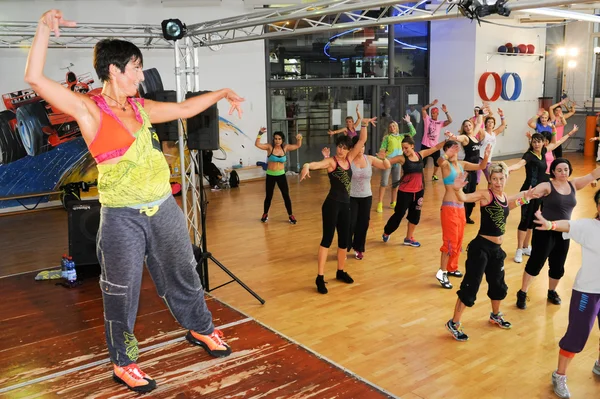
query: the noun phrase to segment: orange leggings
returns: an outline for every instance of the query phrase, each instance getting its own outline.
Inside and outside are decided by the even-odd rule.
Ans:
[[[446,202],[446,201],[442,203],[441,210],[441,220],[442,226],[443,244],[440,251],[449,255],[449,258],[447,266],[447,271],[456,271],[458,268],[458,259],[462,250],[462,244],[466,222],[464,203]]]

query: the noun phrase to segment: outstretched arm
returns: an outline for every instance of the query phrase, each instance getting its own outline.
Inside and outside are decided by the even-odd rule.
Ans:
[[[584,176],[577,178],[573,179],[572,182],[576,190],[579,190],[585,187],[589,184],[596,180],[600,179],[600,167],[598,167],[595,169],[590,173]]]
[[[255,141],[255,146],[263,150],[271,150],[271,146],[269,143],[261,144],[260,142],[263,134],[266,133],[267,129],[265,127],[261,127],[259,130],[257,137]]]
[[[306,178],[311,178],[309,171],[312,170],[327,169],[331,168],[331,169],[335,168],[335,162],[333,158],[327,158],[320,161],[305,163],[301,171],[301,175],[300,182]]]
[[[391,165],[388,159],[386,158],[382,159],[369,155],[368,156],[368,157],[372,165],[378,169],[384,170],[385,169],[390,169]]]
[[[542,216],[541,211],[537,210],[535,214],[536,220],[533,221],[538,225],[536,228],[538,230],[553,230],[561,232],[570,232],[570,220],[565,220],[551,221],[547,220]]]
[[[513,209],[520,206],[527,204],[532,200],[530,199],[538,198],[540,194],[539,192],[535,192],[535,188],[529,188],[529,190],[523,191],[509,197],[508,198],[508,203],[509,209]]]
[[[442,110],[445,114],[446,116],[446,120],[443,124],[443,127],[445,127],[452,123],[453,121],[451,116],[445,104],[442,104]]]
[[[550,143],[546,146],[547,150],[547,151],[551,151],[562,144],[574,134],[578,131],[578,126],[574,125],[572,130],[568,133],[565,135],[559,140],[554,143]]]
[[[489,190],[478,190],[473,193],[465,194],[463,188],[467,183],[466,179],[467,177],[467,173],[461,173],[457,175],[454,181],[453,187],[457,198],[460,202],[466,202],[473,203],[479,201],[485,200],[489,202]]]
[[[287,145],[285,148],[285,150],[290,151],[296,150],[302,146],[303,135],[299,134],[297,135],[296,136],[296,142],[298,143],[291,145]]]
[[[526,160],[522,159],[520,161],[508,167],[508,172],[510,173],[520,169],[521,168],[526,165]]]
[[[448,140],[456,141],[457,142],[464,146],[468,144],[469,140],[467,136],[463,134],[461,134],[457,136],[450,132],[451,131],[446,131],[445,134]]]
[[[430,155],[440,150],[444,145],[446,141],[446,140],[439,142],[436,146],[431,148],[419,151],[419,153],[423,159]]]

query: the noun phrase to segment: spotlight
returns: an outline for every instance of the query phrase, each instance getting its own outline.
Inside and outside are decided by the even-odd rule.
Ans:
[[[567,52],[566,48],[562,47],[560,48],[558,48],[557,53],[558,56],[565,56]]]
[[[575,60],[572,60],[568,61],[568,65],[567,63],[568,68],[572,69],[576,67],[577,65],[576,61]]]
[[[166,40],[170,40],[174,41],[179,40],[185,36],[187,32],[187,28],[185,24],[184,24],[178,19],[169,19],[167,20],[163,20],[161,24],[162,28],[163,35]]]
[[[570,48],[569,51],[569,55],[572,56],[577,56],[579,51],[578,48]]]

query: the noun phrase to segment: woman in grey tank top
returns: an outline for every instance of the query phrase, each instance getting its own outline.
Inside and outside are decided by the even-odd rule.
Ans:
[[[564,240],[560,232],[550,230],[548,231],[534,229],[532,236],[532,246],[531,255],[523,272],[522,287],[517,293],[516,306],[521,309],[527,309],[527,291],[534,278],[538,275],[547,260],[549,267],[549,285],[547,297],[548,301],[556,305],[561,305],[561,299],[556,290],[558,283],[564,274],[564,266],[569,248],[570,240]],[[569,180],[573,170],[569,161],[563,158],[558,158],[553,161],[550,168],[551,181],[538,184],[533,191],[543,200],[542,215],[546,220],[570,220],[572,212],[576,204],[576,192],[600,177],[600,167],[585,176]]]

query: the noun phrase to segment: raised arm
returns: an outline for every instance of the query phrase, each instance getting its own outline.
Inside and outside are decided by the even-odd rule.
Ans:
[[[562,144],[574,134],[578,131],[578,126],[574,125],[572,130],[568,133],[565,135],[559,140],[554,143],[550,143],[546,146],[547,150],[547,151],[551,151]]]
[[[561,101],[557,103],[550,106],[549,108],[549,112],[550,120],[553,122],[555,122],[556,118],[554,111],[557,107],[562,106],[565,102],[565,100],[561,100]]]
[[[416,130],[411,121],[409,115],[405,115],[402,119],[407,124],[409,131],[408,133],[403,133],[404,135],[408,135],[412,137],[416,135]]]
[[[445,135],[447,138],[447,140],[452,140],[457,142],[464,146],[468,144],[469,140],[467,136],[463,134],[458,135],[455,135],[449,131],[445,131]]]
[[[542,109],[540,109],[537,114],[529,119],[527,123],[528,126],[533,129],[536,129],[537,125],[537,121],[539,117],[543,114],[544,110]]]
[[[563,123],[566,124],[566,119],[570,118],[571,116],[575,114],[576,110],[575,109],[575,105],[577,105],[573,102],[570,107],[569,110],[569,112],[565,114],[563,114],[563,119],[564,119]]]
[[[589,184],[596,180],[600,179],[600,167],[598,167],[595,169],[590,173],[581,177],[576,178],[571,181],[576,190],[579,190],[585,187]]]
[[[450,115],[446,105],[444,104],[442,104],[442,111],[445,113],[446,117],[446,121],[444,121],[443,126],[444,127],[445,127],[452,123],[453,120],[452,119],[451,115]]]
[[[271,144],[267,143],[263,144],[260,143],[262,136],[267,130],[265,127],[261,127],[259,130],[257,137],[255,141],[255,146],[260,149],[268,151],[272,148]]]
[[[78,123],[85,141],[90,143],[99,126],[100,110],[88,96],[71,91],[57,82],[45,76],[43,72],[51,33],[53,30],[56,37],[60,36],[59,28],[63,26],[72,27],[77,26],[75,22],[64,19],[61,10],[50,10],[43,14],[39,21],[27,61],[24,79],[36,92],[40,96],[54,107],[58,108],[75,119]]]
[[[358,141],[349,152],[347,156],[348,161],[351,162],[357,156],[361,149],[365,144],[367,140],[367,130],[369,123],[376,127],[376,117],[372,118],[363,118],[361,124],[361,128]]]
[[[355,130],[362,125],[361,124],[362,117],[359,111],[359,106],[357,103],[356,108],[357,119],[354,123],[354,128]]]
[[[430,104],[428,104],[422,107],[422,115],[423,119],[425,119],[429,117],[428,110],[430,107],[435,106],[438,102],[437,98],[436,100],[435,98],[434,101]]]
[[[489,190],[479,190],[472,193],[466,194],[464,193],[463,188],[468,182],[466,181],[467,173],[461,173],[457,175],[454,181],[453,187],[457,198],[460,202],[465,202],[474,203],[478,201],[486,200],[488,202],[490,201]]]
[[[309,172],[310,170],[329,169],[333,170],[335,167],[335,160],[332,158],[326,158],[320,161],[305,163],[301,171],[301,175],[300,182],[306,178],[310,178],[311,177]]]
[[[302,146],[302,143],[303,137],[301,134],[297,134],[296,137],[296,144],[291,145],[287,145],[285,148],[286,151],[291,151],[296,150]]]
[[[499,135],[500,134],[504,131],[506,127],[506,123],[503,111],[502,109],[498,108],[498,114],[500,117],[501,121],[501,125],[497,128],[493,130],[493,132],[495,135]]]
[[[372,165],[373,166],[378,169],[384,170],[385,169],[390,169],[391,167],[390,161],[386,158],[383,158],[383,159],[369,155],[368,156],[368,157]]]

